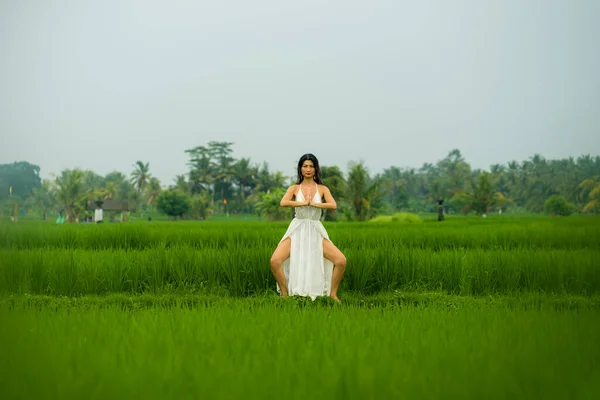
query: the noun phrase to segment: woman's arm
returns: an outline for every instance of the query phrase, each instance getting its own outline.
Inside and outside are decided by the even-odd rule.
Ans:
[[[330,191],[326,186],[322,185],[321,184],[319,188],[325,199],[325,203],[312,203],[311,201],[310,205],[316,208],[327,209],[335,210],[337,209],[337,205]]]
[[[288,189],[285,194],[282,198],[280,202],[280,206],[283,207],[294,207],[305,206],[309,204],[308,200],[304,202],[292,201],[293,196],[294,196],[297,185],[293,185],[288,188]]]

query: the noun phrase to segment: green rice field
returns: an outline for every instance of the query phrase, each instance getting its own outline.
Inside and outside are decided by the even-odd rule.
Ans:
[[[0,399],[105,399],[109,398],[180,399],[212,398],[369,399],[392,398],[423,399],[596,399],[600,388],[600,218],[491,217],[487,218],[452,218],[442,223],[426,220],[420,223],[325,223],[331,238],[349,260],[340,291],[341,306],[328,299],[279,298],[268,260],[288,223],[244,222],[142,222],[96,225],[59,225],[28,222],[0,225]]]

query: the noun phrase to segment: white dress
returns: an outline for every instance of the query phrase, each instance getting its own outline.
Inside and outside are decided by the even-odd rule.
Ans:
[[[280,243],[289,237],[291,241],[290,257],[285,260],[282,267],[285,275],[289,295],[309,296],[313,301],[318,296],[329,296],[334,264],[323,256],[323,239],[330,240],[328,234],[320,220],[321,214],[321,209],[311,206],[295,207],[295,215]],[[318,187],[311,203],[321,203]],[[300,187],[296,196],[296,201],[305,201]],[[278,284],[277,286],[277,292],[281,292]]]

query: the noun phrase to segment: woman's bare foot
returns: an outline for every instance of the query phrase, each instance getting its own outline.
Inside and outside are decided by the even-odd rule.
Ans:
[[[341,304],[341,300],[336,296],[338,295],[330,295],[330,299],[331,298],[339,304]]]

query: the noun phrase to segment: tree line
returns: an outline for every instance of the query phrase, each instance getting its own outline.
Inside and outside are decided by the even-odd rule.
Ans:
[[[338,166],[322,166],[322,178],[337,199],[338,211],[326,213],[326,220],[367,220],[378,215],[389,215],[400,211],[417,212],[436,212],[441,200],[447,213],[482,214],[505,211],[538,213],[543,212],[565,215],[574,212],[597,214],[600,210],[600,156],[585,155],[575,158],[549,160],[537,154],[525,161],[491,165],[489,170],[473,169],[457,148],[435,163],[425,163],[419,168],[402,168],[391,166],[373,175],[363,162],[349,162],[345,172]],[[136,161],[128,175],[115,171],[103,176],[89,170],[67,169],[51,179],[41,180],[40,167],[24,161],[0,165],[0,207],[3,215],[16,216],[26,210],[38,213],[43,217],[60,213],[69,221],[79,221],[90,216],[87,204],[96,200],[118,199],[127,201],[131,212],[141,214],[158,211],[177,218],[204,219],[216,214],[256,214],[270,220],[290,218],[290,210],[279,208],[279,199],[295,178],[269,169],[268,163],[254,163],[248,158],[235,159],[232,155],[234,142],[211,141],[205,145],[186,150],[188,172],[177,176],[170,184],[164,184],[152,175],[149,162]]]

